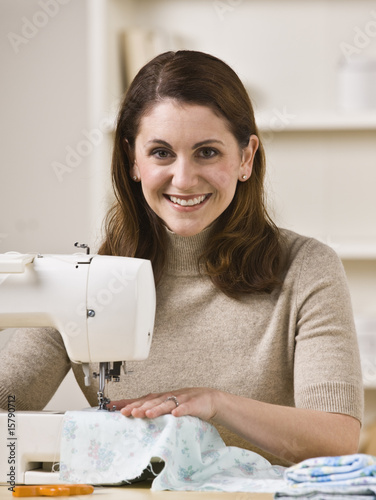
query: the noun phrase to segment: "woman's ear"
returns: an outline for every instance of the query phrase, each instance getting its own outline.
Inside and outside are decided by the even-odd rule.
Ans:
[[[242,150],[242,161],[240,166],[239,175],[239,180],[243,181],[243,182],[250,178],[252,172],[255,155],[259,146],[259,138],[255,135],[251,135],[249,141],[248,145]]]
[[[138,167],[136,161],[134,161],[130,168],[130,174],[133,180],[136,182],[140,181],[140,175]]]
[[[124,147],[126,154],[127,154],[130,166],[130,175],[134,181],[139,181],[140,179],[139,171],[137,165],[137,164],[134,158],[134,154],[132,149],[127,139],[124,139]]]

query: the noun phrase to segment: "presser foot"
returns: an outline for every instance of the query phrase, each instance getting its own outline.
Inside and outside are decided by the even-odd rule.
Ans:
[[[98,400],[99,410],[116,411],[116,405],[109,409],[107,405],[110,403],[110,399],[106,397],[104,393],[105,389],[106,382],[112,381],[117,382],[120,380],[120,369],[122,365],[122,362],[114,362],[113,364],[108,362],[99,362],[99,372],[94,372],[93,374],[94,378],[99,377],[99,390],[97,393]]]
[[[107,405],[110,403],[110,399],[104,396],[103,392],[99,391],[98,392],[97,394],[98,398],[98,410],[113,411],[117,410],[115,405],[111,408],[110,409]]]

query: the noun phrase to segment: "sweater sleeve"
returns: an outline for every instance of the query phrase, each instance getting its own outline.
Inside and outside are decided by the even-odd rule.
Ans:
[[[68,372],[71,365],[64,346],[60,333],[52,328],[17,329],[7,344],[0,352],[0,408],[7,410],[8,396],[14,397],[17,412],[23,410],[39,411],[43,409],[49,401]]]
[[[331,248],[315,240],[309,240],[305,246],[296,295],[297,321],[294,383],[295,403],[297,407],[309,408],[325,411],[351,415],[361,421],[363,413],[363,391],[359,352],[353,317],[352,307],[345,272],[339,257]]]

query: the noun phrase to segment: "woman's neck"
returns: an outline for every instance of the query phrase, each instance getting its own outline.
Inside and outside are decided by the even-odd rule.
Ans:
[[[209,227],[194,236],[181,236],[166,229],[168,245],[167,254],[167,270],[168,274],[200,274],[198,260],[206,248],[209,239],[212,232],[212,227]]]

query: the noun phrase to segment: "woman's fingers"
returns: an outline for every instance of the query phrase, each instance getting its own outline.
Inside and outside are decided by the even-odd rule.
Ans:
[[[132,416],[136,417],[140,417],[155,418],[162,415],[171,413],[176,407],[175,401],[169,399],[164,395],[157,399],[145,402],[141,407],[134,408],[132,411]]]
[[[150,400],[154,399],[159,395],[155,394],[149,394],[140,398],[128,399],[119,400],[115,401],[111,401],[108,406],[111,407],[115,406],[117,410],[121,410],[124,415],[130,413],[133,409],[142,406],[146,402]]]
[[[140,398],[134,399],[115,401],[111,402],[125,416],[132,416],[138,418],[155,418],[165,414],[171,414],[177,417],[187,415],[196,416],[205,420],[208,420],[214,417],[216,411],[214,402],[217,391],[206,388],[190,388],[188,389],[182,389],[174,391],[173,393],[169,392],[157,394],[149,394]]]
[[[117,411],[119,409],[124,416],[133,416],[138,418],[142,418],[146,417],[150,418],[154,418],[161,415],[170,413],[180,404],[176,396],[172,396],[171,393],[164,393],[162,394],[149,394],[140,398],[134,399],[111,401],[109,405],[111,407],[115,406]]]
[[[157,395],[151,395],[142,398],[129,404],[122,409],[121,413],[126,416],[130,416],[131,415],[138,418],[142,418],[146,417],[150,418],[154,418],[161,415],[171,413],[171,410],[175,408],[176,404],[172,401],[167,399],[169,396],[166,394],[159,394]]]

